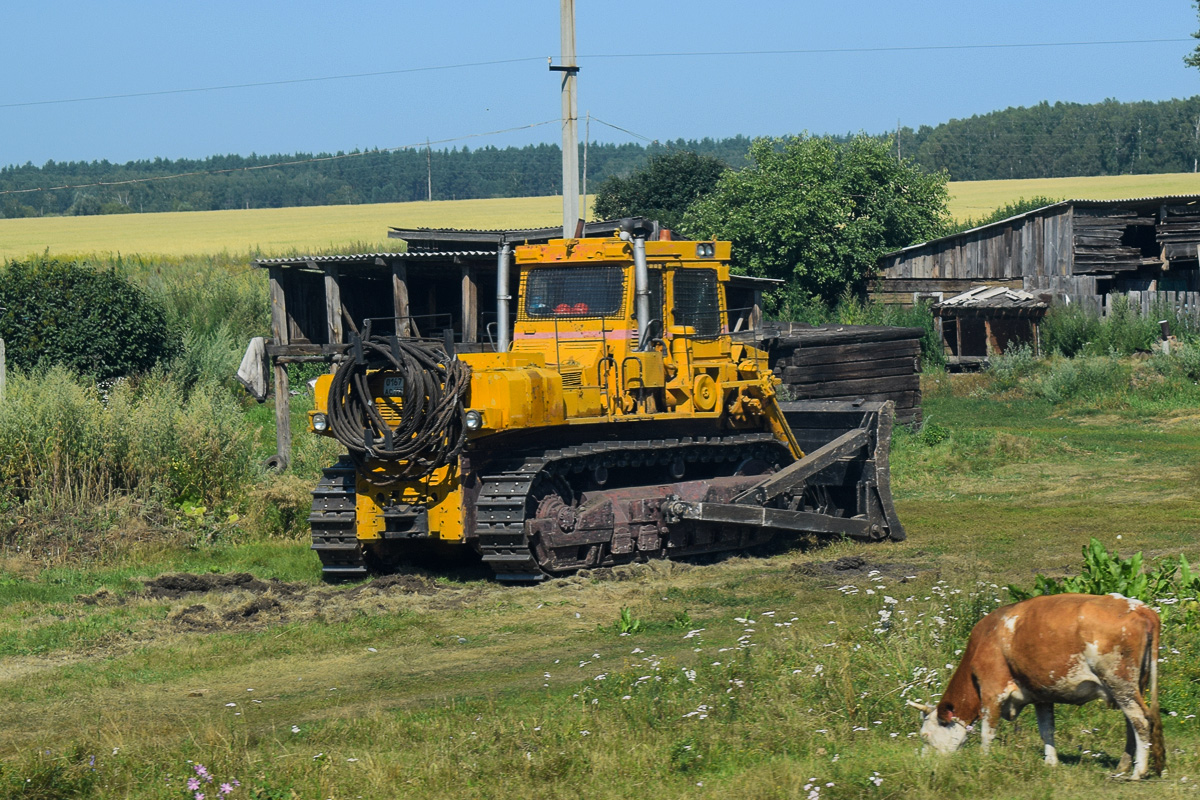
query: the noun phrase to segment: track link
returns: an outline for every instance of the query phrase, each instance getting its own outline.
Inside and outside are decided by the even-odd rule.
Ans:
[[[747,433],[726,436],[636,440],[591,443],[550,451],[530,451],[491,465],[482,478],[482,489],[477,502],[477,542],[483,561],[491,567],[498,580],[513,582],[541,581],[550,574],[550,565],[538,560],[524,522],[533,514],[539,483],[566,479],[569,475],[602,467],[608,469],[628,467],[664,467],[680,459],[686,464],[714,462],[733,462],[762,450],[779,447],[779,441],[770,433]],[[620,556],[604,555],[604,565],[631,562],[646,554],[630,553]],[[717,548],[707,547],[706,551],[737,548],[746,544],[739,540]]]
[[[348,455],[344,455],[333,465],[322,470],[322,477],[316,488],[312,490],[313,502],[309,520],[312,536],[311,549],[316,552],[322,564],[322,575],[327,580],[342,580],[366,576],[367,570],[363,550],[357,539],[356,512],[356,472],[354,463]]]

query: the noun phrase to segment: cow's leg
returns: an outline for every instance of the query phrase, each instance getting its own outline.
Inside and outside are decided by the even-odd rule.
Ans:
[[[1150,726],[1147,714],[1148,710],[1139,696],[1134,695],[1118,699],[1117,703],[1127,718],[1127,733],[1126,756],[1122,758],[1122,764],[1129,755],[1130,746],[1128,739],[1131,730],[1134,740],[1132,759],[1133,765],[1128,777],[1133,780],[1141,780],[1148,770],[1148,758],[1150,735]]]
[[[1124,752],[1117,766],[1117,773],[1122,774],[1127,773],[1134,761],[1136,754],[1136,749],[1137,739],[1132,725],[1127,717],[1125,726],[1126,734],[1126,740]]]
[[[1045,764],[1052,766],[1056,766],[1058,762],[1054,740],[1055,720],[1053,703],[1036,703],[1035,707],[1038,729],[1044,745],[1045,757]]]
[[[981,712],[981,743],[984,754],[988,752],[993,741],[997,733],[998,724],[1000,719],[1000,707],[998,703],[990,703],[985,705]]]

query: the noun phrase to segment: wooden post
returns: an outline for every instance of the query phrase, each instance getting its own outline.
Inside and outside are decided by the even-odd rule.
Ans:
[[[763,293],[761,289],[755,289],[753,293],[753,302],[750,314],[749,325],[750,329],[758,334],[761,334],[762,317]]]
[[[275,389],[275,418],[277,441],[277,452],[275,456],[267,461],[267,466],[281,472],[286,470],[290,462],[291,437],[290,422],[290,405],[289,382],[286,365],[276,361],[274,367]]]
[[[277,451],[275,455],[267,460],[267,466],[281,472],[285,470],[290,460],[290,448],[291,444],[289,388],[286,366],[278,362],[277,357],[272,356],[271,360],[274,368]],[[289,328],[285,294],[282,282],[282,268],[276,265],[269,267],[272,335],[275,345],[289,345]]]
[[[477,342],[478,303],[477,288],[474,268],[468,264],[462,264],[462,343]]]
[[[269,269],[269,287],[271,307],[271,330],[274,343],[278,345],[284,345],[289,344],[289,332],[286,305],[286,298],[282,283],[282,267],[273,264]]]
[[[392,262],[392,281],[394,308],[394,313],[396,320],[396,335],[404,337],[411,336],[410,303],[407,282],[407,266],[405,261]]]
[[[344,342],[343,331],[343,311],[340,293],[339,275],[337,267],[330,266],[324,269],[324,278],[326,301],[326,310],[329,344],[338,344]],[[318,266],[313,262],[309,262],[310,266],[315,268]]]

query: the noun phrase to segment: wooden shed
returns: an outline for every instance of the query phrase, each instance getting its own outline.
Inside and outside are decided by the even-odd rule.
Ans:
[[[1048,308],[1048,303],[1032,294],[1016,288],[980,286],[931,306],[936,328],[941,336],[948,366],[968,367],[986,364],[989,357],[1004,352],[1014,345],[1030,344],[1036,353],[1039,349],[1039,325]]]
[[[883,255],[874,296],[884,302],[909,304],[926,299],[938,301],[983,283],[1055,296],[1088,297],[1130,292],[1200,292],[1200,194],[1116,200],[1067,200],[994,223]]]

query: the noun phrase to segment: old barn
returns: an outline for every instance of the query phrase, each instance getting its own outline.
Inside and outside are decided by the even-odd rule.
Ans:
[[[1160,298],[1180,307],[1195,308],[1200,296],[1200,194],[1116,200],[1067,200],[977,228],[912,246],[883,256],[874,296],[884,302],[909,304],[926,299],[938,302],[981,285],[1002,286],[1057,299],[1067,297],[1100,306],[1107,295],[1134,293],[1171,293],[1172,297]]]

